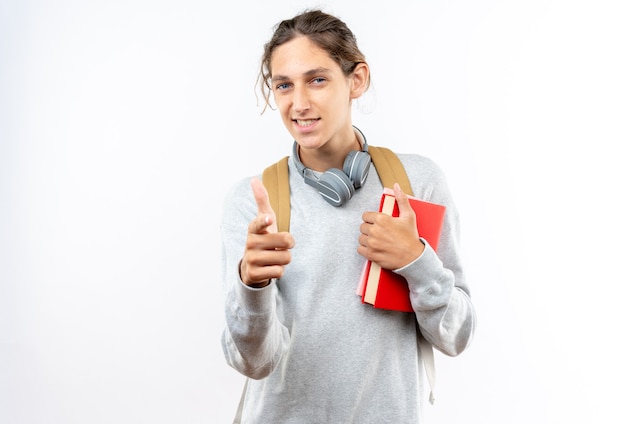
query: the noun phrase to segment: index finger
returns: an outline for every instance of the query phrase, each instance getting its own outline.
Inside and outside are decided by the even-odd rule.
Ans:
[[[258,211],[259,213],[270,214],[274,213],[269,200],[269,195],[266,188],[261,181],[257,178],[252,178],[251,183],[252,188],[256,203],[257,203]]]
[[[257,224],[257,228],[261,230],[268,228],[269,232],[277,232],[277,228],[275,223],[276,219],[276,216],[270,202],[267,190],[261,181],[257,178],[252,178],[251,184],[258,211],[257,222],[260,218],[261,221]]]

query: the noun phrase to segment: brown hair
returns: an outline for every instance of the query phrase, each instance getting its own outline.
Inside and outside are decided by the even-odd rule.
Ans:
[[[344,22],[338,18],[318,10],[309,10],[288,20],[284,20],[275,26],[272,38],[265,44],[257,83],[265,101],[264,112],[269,105],[271,89],[271,59],[273,51],[281,45],[297,37],[302,35],[307,37],[320,48],[326,51],[330,56],[340,67],[346,76],[350,75],[359,63],[365,63],[365,57],[358,47],[356,37]],[[369,88],[369,78],[366,84]]]

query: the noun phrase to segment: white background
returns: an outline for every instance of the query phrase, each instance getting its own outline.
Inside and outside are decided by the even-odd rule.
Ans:
[[[355,105],[354,122],[365,132],[370,143],[430,156],[444,168],[462,214],[464,258],[480,323],[472,347],[457,359],[438,355],[437,403],[425,409],[430,423],[623,423],[623,310],[625,217],[623,147],[625,140],[626,17],[618,0],[338,1],[326,4],[275,0],[262,2],[156,1],[0,1],[0,423],[227,423],[232,418],[244,380],[224,363],[219,340],[223,323],[218,231],[223,193],[235,179],[258,173],[271,162],[290,153],[291,141],[276,111],[261,116],[253,90],[262,48],[276,22],[316,4],[342,17],[355,32],[372,68],[373,88]]]

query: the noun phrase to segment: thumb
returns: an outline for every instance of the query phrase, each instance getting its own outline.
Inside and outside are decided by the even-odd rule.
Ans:
[[[258,210],[258,214],[257,218],[260,218],[262,222],[267,228],[269,232],[277,232],[276,219],[275,213],[271,206],[267,190],[261,181],[257,178],[252,178],[251,185]]]
[[[399,213],[399,217],[404,217],[409,216],[414,214],[413,208],[410,206],[409,199],[406,193],[404,193],[398,183],[394,183],[394,193],[398,206]]]

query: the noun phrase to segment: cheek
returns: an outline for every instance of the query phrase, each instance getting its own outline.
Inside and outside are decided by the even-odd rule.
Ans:
[[[274,102],[280,113],[283,114],[287,112],[288,107],[288,103],[285,98],[285,96],[274,96]]]
[[[348,106],[350,101],[349,97],[342,94],[337,94],[333,96],[326,96],[323,100],[323,104],[328,105],[334,109],[340,109],[345,108],[347,104]]]

